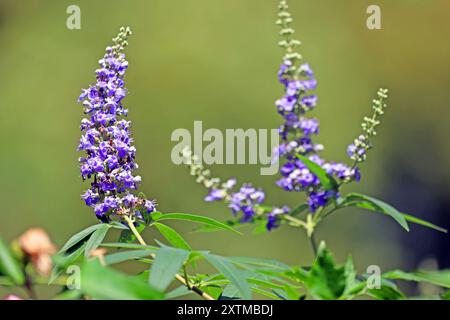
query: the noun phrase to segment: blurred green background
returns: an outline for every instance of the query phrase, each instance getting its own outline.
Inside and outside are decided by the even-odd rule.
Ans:
[[[249,0],[49,1],[0,1],[0,143],[2,150],[0,161],[0,198],[2,203],[0,234],[9,241],[31,226],[46,228],[58,246],[80,229],[96,222],[95,216],[78,197],[88,186],[79,176],[76,148],[80,134],[78,125],[83,113],[76,100],[81,90],[94,81],[94,71],[105,47],[121,25],[129,25],[134,33],[126,52],[130,65],[126,80],[129,93],[124,103],[129,109],[138,151],[137,158],[143,180],[141,190],[157,201],[162,212],[188,212],[206,215],[223,220],[231,217],[225,206],[203,203],[205,190],[194,182],[185,167],[172,165],[170,135],[175,128],[193,129],[193,120],[202,120],[204,128],[276,128],[282,122],[273,103],[283,92],[275,77],[283,53],[277,46],[276,1]],[[359,132],[361,118],[370,111],[372,98],[381,85],[390,89],[389,108],[368,161],[364,164],[362,181],[350,188],[387,200],[400,209],[448,227],[449,172],[450,33],[450,4],[449,0],[344,1],[318,0],[290,1],[297,37],[302,40],[301,53],[314,69],[319,82],[319,106],[313,114],[321,120],[321,132],[317,140],[325,145],[327,159],[346,160],[345,148]],[[388,217],[357,210],[349,210],[333,216],[319,228],[318,237],[325,240],[341,262],[351,252],[360,273],[373,263],[385,270],[392,268],[412,269],[428,258],[438,259],[440,267],[449,267],[448,236],[414,226],[408,235]],[[309,264],[313,258],[308,241],[302,232],[285,227],[268,234],[238,236],[226,233],[201,234],[191,233],[192,225],[175,224],[195,249],[207,249],[222,255],[243,255],[275,258],[290,264]],[[213,167],[214,172],[223,177],[237,177],[240,182],[250,181],[266,190],[269,202],[294,205],[303,199],[302,195],[284,192],[274,185],[277,176],[259,176],[259,166],[225,165]],[[366,28],[366,9],[371,4],[380,5],[382,12],[382,30],[371,31]],[[75,3],[81,7],[81,30],[67,30],[66,7]]]

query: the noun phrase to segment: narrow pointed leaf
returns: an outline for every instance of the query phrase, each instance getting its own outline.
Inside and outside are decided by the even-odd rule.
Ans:
[[[93,225],[81,231],[70,238],[63,246],[59,251],[58,253],[62,253],[66,251],[80,242],[84,240],[99,228],[101,228],[104,224],[100,223],[102,224],[99,224]]]
[[[182,236],[172,228],[166,225],[156,222],[153,224],[169,243],[174,247],[186,250],[191,251],[192,249]]]
[[[105,256],[104,259],[106,265],[110,265],[141,258],[150,256],[151,254],[156,252],[156,250],[153,251],[149,250],[132,250],[128,251],[123,251],[110,254]]]
[[[163,214],[157,218],[155,218],[156,221],[171,220],[180,220],[193,222],[211,226],[213,226],[239,234],[241,234],[240,232],[234,229],[228,225],[218,221],[217,220],[202,216],[190,214],[178,213],[165,213],[167,214]]]
[[[87,242],[85,250],[85,257],[89,257],[90,253],[94,250],[98,248],[99,246],[103,241],[110,227],[108,224],[102,224],[91,236]]]
[[[209,254],[204,254],[205,259],[210,263],[229,280],[239,293],[242,298],[247,300],[251,299],[251,289],[242,270],[238,269],[232,262],[225,258],[220,256]],[[223,295],[228,296],[226,292],[224,291]]]
[[[164,246],[158,250],[152,266],[151,267],[150,272],[149,283],[154,287],[162,291],[163,291],[167,288],[174,278],[176,274],[180,269],[189,256],[190,252],[185,250]]]
[[[372,211],[379,212],[383,213],[392,217],[396,221],[407,231],[409,231],[409,227],[407,222],[404,216],[396,209],[390,205],[382,201],[366,195],[355,193],[349,193],[344,199],[340,206],[354,206],[364,208]]]

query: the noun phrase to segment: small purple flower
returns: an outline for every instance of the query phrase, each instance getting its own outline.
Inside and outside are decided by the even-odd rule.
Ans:
[[[144,206],[148,214],[149,213],[154,212],[156,209],[156,204],[155,202],[150,200],[146,200],[144,204]]]
[[[287,214],[290,210],[287,206],[285,206],[281,208],[276,207],[272,209],[272,211],[268,214],[267,218],[267,222],[266,227],[268,231],[271,231],[276,228],[280,226],[279,223],[279,215],[283,214]]]

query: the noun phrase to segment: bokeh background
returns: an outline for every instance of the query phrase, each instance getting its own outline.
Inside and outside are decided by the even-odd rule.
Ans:
[[[126,81],[129,92],[125,103],[129,107],[138,153],[139,173],[143,176],[142,191],[157,201],[162,212],[188,212],[206,215],[223,220],[231,217],[225,206],[203,203],[205,190],[194,182],[184,167],[171,164],[171,132],[177,128],[193,129],[193,120],[202,120],[204,128],[276,128],[281,122],[273,103],[283,92],[275,77],[283,53],[277,46],[276,1],[246,0],[48,1],[0,1],[0,147],[0,197],[1,201],[0,234],[9,241],[31,226],[40,226],[47,230],[59,246],[71,235],[96,221],[95,216],[80,200],[79,196],[87,186],[79,176],[76,148],[80,134],[78,125],[83,113],[76,100],[81,90],[94,81],[94,71],[105,47],[121,25],[130,25],[134,32],[127,50],[130,66]],[[390,89],[389,108],[375,141],[375,146],[363,168],[362,181],[351,188],[386,200],[398,208],[448,228],[450,170],[449,128],[450,76],[450,4],[448,0],[345,1],[317,0],[290,1],[297,37],[302,40],[301,53],[314,69],[319,82],[319,106],[313,114],[321,120],[321,132],[317,140],[326,146],[326,159],[346,160],[345,148],[359,132],[361,118],[370,111],[372,98],[381,85]],[[394,268],[413,269],[421,266],[445,268],[450,267],[449,236],[413,225],[409,234],[388,217],[354,209],[331,216],[318,230],[318,238],[325,240],[341,263],[350,252],[360,273],[374,263],[384,271]],[[268,234],[252,235],[249,228],[243,237],[225,233],[200,234],[191,232],[193,225],[174,223],[194,248],[210,250],[223,255],[241,255],[274,258],[290,264],[309,264],[313,258],[308,241],[302,232],[285,227]],[[266,190],[269,202],[293,205],[304,199],[302,195],[283,192],[275,186],[276,176],[259,176],[259,166],[217,165],[212,168],[218,176],[238,178],[240,182],[250,181]],[[372,3],[382,8],[382,31],[366,29],[366,9]],[[81,30],[67,30],[66,7],[75,3],[81,7]],[[149,233],[147,239],[157,236]]]

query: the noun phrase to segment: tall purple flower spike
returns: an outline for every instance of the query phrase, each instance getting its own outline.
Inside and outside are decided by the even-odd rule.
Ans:
[[[138,166],[135,160],[136,149],[133,145],[130,129],[131,122],[124,119],[129,111],[124,107],[122,102],[126,95],[127,91],[124,87],[124,76],[128,66],[123,51],[127,44],[127,37],[132,34],[130,29],[122,27],[117,37],[113,39],[113,45],[107,48],[104,56],[99,62],[100,67],[96,71],[96,83],[83,90],[78,100],[83,106],[86,118],[82,119],[80,128],[83,133],[77,151],[83,151],[85,155],[79,158],[81,175],[83,180],[92,179],[91,186],[81,197],[89,207],[92,207],[98,219],[104,222],[109,222],[113,218],[121,219],[123,215],[134,216],[140,219],[145,215],[155,211],[155,203],[142,197],[135,196],[131,192],[137,190],[141,177],[132,173]]]
[[[281,157],[283,163],[280,169],[281,179],[277,180],[277,185],[288,191],[306,192],[311,213],[315,212],[321,207],[326,206],[329,200],[338,196],[336,192],[322,190],[317,176],[313,174],[303,162],[295,156],[299,154],[305,156],[322,167],[326,172],[342,182],[347,182],[359,179],[359,170],[355,167],[350,167],[342,163],[326,162],[317,154],[324,149],[323,145],[314,142],[313,137],[319,133],[319,125],[318,120],[306,117],[306,113],[314,109],[318,101],[317,96],[311,93],[318,86],[313,71],[309,64],[295,65],[302,57],[293,49],[301,43],[291,37],[294,31],[289,25],[292,21],[286,1],[281,1],[279,7],[280,11],[277,23],[282,27],[281,34],[284,38],[279,45],[284,47],[286,52],[278,73],[278,79],[284,88],[284,95],[276,103],[277,111],[283,118],[284,122],[279,129],[281,143],[274,153],[277,158]]]

